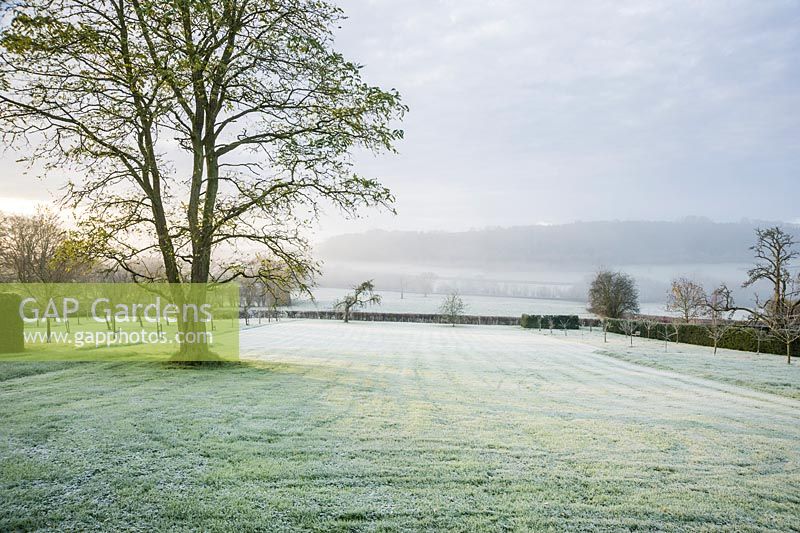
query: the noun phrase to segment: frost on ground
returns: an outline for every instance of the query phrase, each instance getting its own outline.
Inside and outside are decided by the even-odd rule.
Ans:
[[[618,359],[650,367],[674,371],[682,374],[709,379],[793,398],[800,400],[800,360],[795,359],[792,365],[787,365],[785,356],[773,354],[758,354],[750,352],[722,349],[715,355],[712,348],[672,342],[667,344],[663,341],[634,337],[632,347],[628,337],[622,335],[608,334],[608,342],[603,342],[603,335],[595,327],[594,331],[568,332],[569,340],[594,347],[601,353]],[[564,335],[561,331],[555,335]]]
[[[74,529],[334,531],[338,530],[682,530],[790,530],[800,528],[800,401],[678,372],[638,365],[616,358],[632,356],[615,335],[612,358],[598,353],[597,339],[577,332],[546,334],[509,327],[451,327],[423,324],[343,323],[311,320],[274,323],[242,332],[242,346],[249,363],[215,368],[173,368],[150,364],[67,365],[61,364],[0,364],[0,530]],[[735,363],[756,374],[761,361]]]
[[[575,332],[550,335],[513,328],[469,326],[455,329],[433,325],[370,323],[344,324],[322,321],[300,321],[252,332],[242,340],[252,356],[334,372],[338,377],[323,401],[340,405],[340,415],[332,425],[337,431],[404,458],[411,473],[429,470],[438,483],[475,483],[474,511],[516,515],[518,521],[560,516],[576,524],[657,526],[670,522],[698,527],[715,525],[800,527],[800,438],[800,401],[684,374],[645,367],[597,353],[600,335]],[[796,392],[800,373],[768,355],[757,359],[725,351],[716,360],[727,361],[724,376],[737,372],[765,376],[781,373]],[[615,335],[612,344],[602,346],[622,358],[637,353],[622,346],[628,340]],[[682,347],[680,357],[707,358],[706,348]],[[659,349],[654,341],[642,357]]]

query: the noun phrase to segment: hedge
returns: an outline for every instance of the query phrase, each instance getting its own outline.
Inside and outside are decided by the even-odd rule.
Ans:
[[[398,313],[389,313],[366,311],[351,312],[350,321],[400,322],[417,323],[448,323],[448,318],[442,314]],[[520,318],[505,316],[490,316],[462,315],[458,317],[458,324],[481,325],[500,325],[517,326],[520,322]],[[310,311],[288,310],[282,313],[288,318],[315,319],[342,320],[342,313],[338,311]]]
[[[636,329],[641,337],[661,340],[665,339],[665,328],[670,327],[670,342],[676,342],[674,326],[678,328],[677,342],[688,344],[713,347],[713,341],[708,333],[707,327],[699,324],[663,323],[654,323],[648,333],[645,321],[636,320]],[[758,343],[755,333],[755,327],[742,325],[731,327],[719,342],[717,347],[735,350],[754,352],[758,351]],[[760,352],[767,353],[786,355],[786,345],[782,341],[774,339],[761,341]],[[622,320],[608,319],[608,331],[612,333],[625,334],[621,324]],[[800,343],[794,343],[791,348],[792,357],[800,357]]]
[[[21,296],[14,294],[0,293],[0,353],[18,353],[24,351],[24,340],[23,333],[24,325],[19,312],[21,301]]]
[[[580,329],[581,321],[577,315],[531,315],[523,314],[520,320],[520,324],[523,328],[530,329],[550,329],[550,322],[552,319],[552,329],[566,329],[575,330]]]

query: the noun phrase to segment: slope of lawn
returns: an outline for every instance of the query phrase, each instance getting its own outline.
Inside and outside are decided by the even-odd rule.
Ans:
[[[570,338],[596,347],[603,354],[629,362],[722,382],[780,395],[800,400],[800,360],[794,357],[792,365],[787,365],[786,356],[771,354],[761,354],[732,350],[719,349],[717,354],[713,354],[713,348],[670,342],[667,346],[663,341],[635,338],[631,348],[629,339],[623,335],[608,334],[607,343],[603,342],[602,334],[596,331],[590,334],[584,330],[581,334],[570,332]]]
[[[151,363],[3,363],[0,372],[0,529],[285,530],[506,530],[510,529],[787,530],[800,528],[800,401],[633,364],[598,354],[593,346],[509,327],[448,327],[433,325],[293,321],[251,329],[241,334],[246,363],[210,368],[180,368]]]

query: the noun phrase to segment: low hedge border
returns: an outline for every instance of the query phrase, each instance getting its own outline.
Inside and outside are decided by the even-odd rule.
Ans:
[[[523,314],[520,320],[520,324],[523,328],[530,329],[550,329],[552,320],[552,329],[564,329],[575,330],[580,329],[581,321],[577,315],[531,315]]]

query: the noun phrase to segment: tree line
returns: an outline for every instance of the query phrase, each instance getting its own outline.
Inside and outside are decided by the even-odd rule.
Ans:
[[[757,338],[759,348],[765,340],[774,339],[784,344],[787,361],[791,365],[792,345],[800,339],[800,272],[794,272],[794,261],[800,256],[794,236],[779,226],[756,230],[756,243],[750,247],[756,262],[747,272],[747,279],[741,284],[744,289],[760,283],[767,283],[772,291],[767,299],[756,293],[754,306],[737,305],[728,286],[723,284],[709,292],[699,283],[684,277],[673,279],[665,310],[678,314],[684,324],[700,321],[713,344],[715,353],[720,342],[736,328],[745,327]],[[656,327],[657,321],[639,315],[638,290],[632,276],[602,268],[592,281],[589,291],[589,311],[601,317],[606,333],[611,320],[616,320],[620,329],[633,339],[634,333],[642,324],[648,329]],[[677,340],[680,331],[676,325],[671,335]],[[734,320],[735,313],[744,314],[744,319]],[[665,333],[665,340],[670,339],[670,333]],[[662,330],[668,332],[669,328],[663,325]]]

